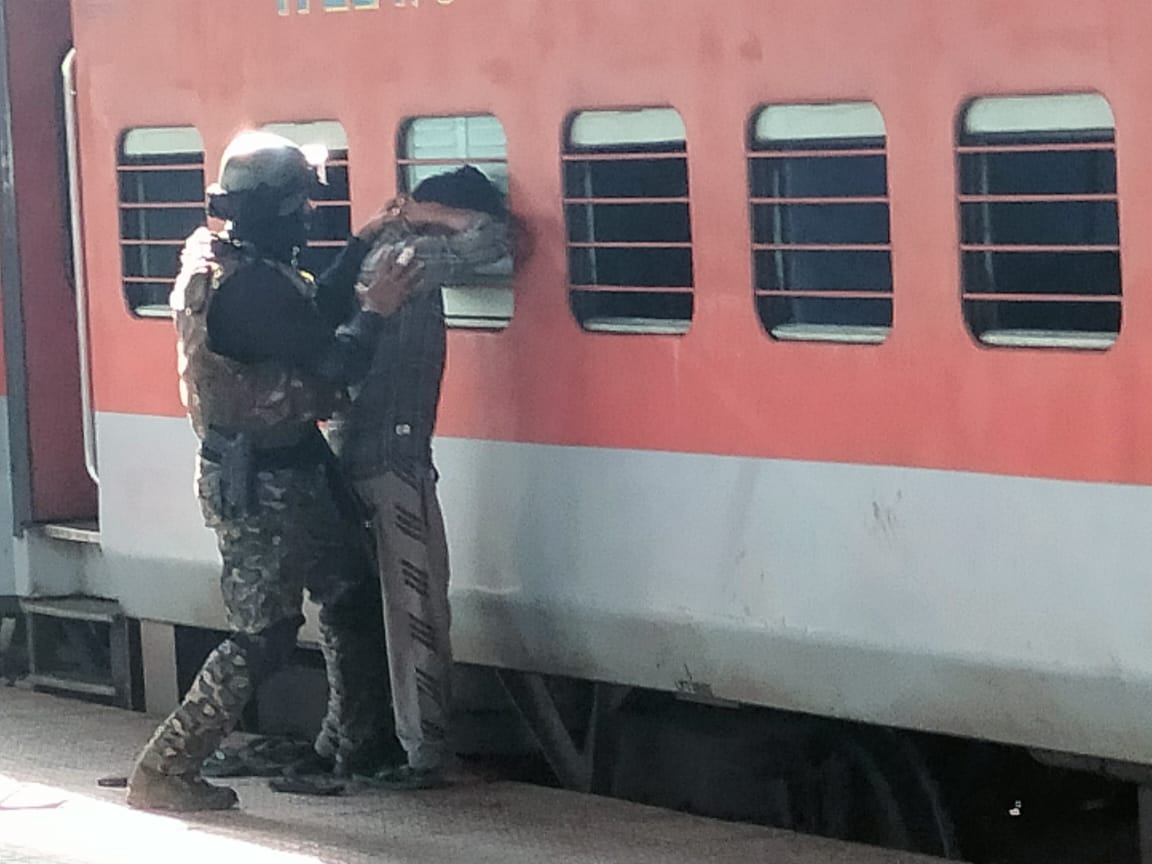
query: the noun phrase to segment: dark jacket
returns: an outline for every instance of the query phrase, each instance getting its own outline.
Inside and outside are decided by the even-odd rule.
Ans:
[[[478,268],[492,264],[512,255],[508,225],[478,212],[467,230],[449,234],[414,234],[398,225],[389,226],[375,244],[366,265],[404,245],[413,247],[416,259],[423,261],[423,285],[396,313],[376,323],[359,318],[340,330],[340,335],[355,340],[371,360],[368,374],[352,389],[350,406],[337,411],[329,425],[329,439],[348,475],[359,478],[373,476],[394,468],[431,467],[431,446],[446,355],[446,337],[441,286],[466,283]]]

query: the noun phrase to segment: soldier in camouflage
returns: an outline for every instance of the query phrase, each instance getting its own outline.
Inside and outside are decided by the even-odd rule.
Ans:
[[[264,132],[239,135],[224,152],[219,183],[209,188],[209,214],[229,222],[223,234],[199,230],[186,245],[172,299],[177,328],[181,394],[200,442],[195,485],[206,525],[215,531],[223,561],[221,588],[232,634],[208,656],[181,705],[164,721],[143,750],[129,779],[128,804],[138,808],[183,811],[228,809],[238,802],[234,790],[207,783],[199,773],[203,762],[235,726],[256,688],[282,664],[295,646],[305,588],[321,606],[320,627],[329,683],[329,710],[314,746],[319,758],[347,771],[369,756],[385,706],[386,679],[379,593],[358,526],[316,423],[328,416],[363,359],[353,344],[336,336],[336,327],[350,319],[371,330],[402,303],[419,269],[385,261],[355,306],[355,283],[366,253],[382,227],[383,214],[361,229],[325,276],[316,281],[296,267],[296,253],[305,242],[313,188],[322,178],[315,161],[290,141]]]

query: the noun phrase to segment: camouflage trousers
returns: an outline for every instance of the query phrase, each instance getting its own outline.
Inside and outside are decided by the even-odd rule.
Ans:
[[[314,746],[319,756],[355,760],[358,752],[375,744],[386,708],[387,683],[380,594],[358,522],[339,511],[326,466],[316,465],[261,471],[255,474],[253,502],[246,515],[226,515],[221,496],[221,468],[215,462],[199,459],[196,488],[206,524],[215,531],[223,561],[221,588],[232,634],[208,656],[180,706],[158,728],[141,755],[140,764],[166,774],[193,774],[238,722],[244,708],[261,683],[281,666],[295,647],[305,589],[321,608],[319,620],[329,685],[328,711]]]

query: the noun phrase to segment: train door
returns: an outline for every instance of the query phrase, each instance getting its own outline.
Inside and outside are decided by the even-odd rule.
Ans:
[[[36,525],[53,526],[58,533],[96,531],[98,506],[95,466],[94,441],[87,401],[83,399],[85,333],[77,328],[77,298],[72,272],[70,216],[61,64],[71,48],[71,14],[68,0],[6,0],[0,4],[0,33],[4,57],[0,74],[0,150],[3,173],[0,179],[0,284],[2,288],[5,375],[13,533],[18,536]]]

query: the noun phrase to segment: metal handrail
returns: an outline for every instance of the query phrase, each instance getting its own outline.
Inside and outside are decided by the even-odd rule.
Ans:
[[[92,480],[99,484],[91,371],[87,293],[80,194],[79,153],[77,129],[75,75],[76,51],[73,47],[68,52],[61,66],[63,81],[67,152],[68,184],[79,362],[84,453],[85,467]]]

